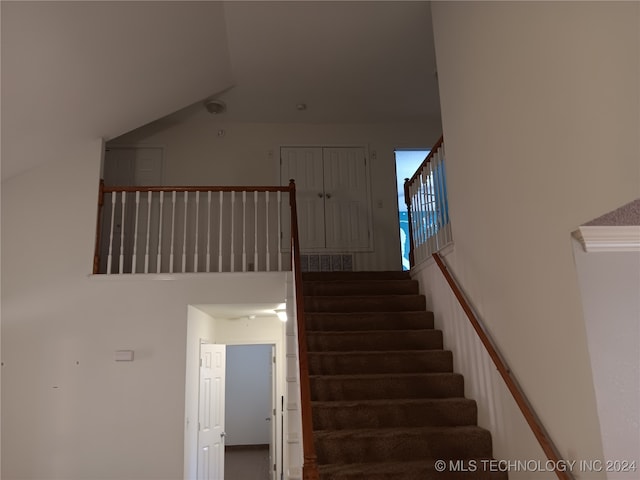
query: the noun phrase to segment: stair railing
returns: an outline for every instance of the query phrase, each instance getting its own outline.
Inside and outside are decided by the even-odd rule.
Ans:
[[[404,193],[408,216],[410,250],[409,255],[410,265],[414,266],[428,259],[432,253],[438,251],[452,241],[449,217],[446,185],[445,152],[443,137],[441,136],[411,178],[405,179],[404,188]]]
[[[303,480],[319,480],[319,474],[313,434],[311,403],[311,394],[308,363],[306,332],[304,309],[304,299],[302,289],[302,281],[300,249],[299,241],[295,187],[294,181],[290,180],[289,187],[290,191],[291,227],[291,241],[292,261],[294,277],[295,299],[295,304],[297,324],[297,333],[299,356],[299,366],[301,409],[303,442]]]
[[[112,187],[100,182],[97,230],[93,270],[93,274],[125,274],[272,271],[289,270],[288,241],[282,239],[290,210],[286,206],[286,195],[290,195],[290,186],[134,186]]]
[[[433,257],[461,306],[508,388],[549,461],[554,465],[554,471],[560,480],[574,480],[575,478],[569,469],[564,470],[561,468],[569,463],[563,460],[561,455],[524,392],[480,318],[475,313],[470,302],[444,260],[439,253],[432,253]]]

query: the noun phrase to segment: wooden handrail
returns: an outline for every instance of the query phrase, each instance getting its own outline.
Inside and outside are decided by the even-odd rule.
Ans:
[[[432,255],[479,337],[502,377],[544,452],[555,467],[568,464],[562,458],[558,450],[513,374],[481,320],[475,315],[474,311],[455,278],[438,252]],[[569,471],[562,471],[556,467],[555,472],[560,480],[575,480],[573,474]]]
[[[302,275],[300,265],[300,248],[299,243],[295,184],[292,178],[289,184],[289,193],[291,213],[291,240],[293,256],[292,268],[294,273],[297,326],[299,358],[301,404],[303,446],[303,480],[319,480],[319,474],[313,434],[313,429],[311,407],[311,399],[307,349],[306,332],[304,310],[304,299],[302,293]]]
[[[244,191],[251,192],[289,192],[291,187],[285,186],[121,186],[117,187],[111,186],[105,186],[102,191],[106,193],[119,192],[195,192],[219,191],[226,192],[240,192]]]
[[[435,144],[434,144],[426,158],[425,158],[411,178],[405,180],[405,184],[409,185],[413,183],[419,175],[419,173],[431,160],[431,159],[442,145],[443,141],[443,136],[441,136]]]

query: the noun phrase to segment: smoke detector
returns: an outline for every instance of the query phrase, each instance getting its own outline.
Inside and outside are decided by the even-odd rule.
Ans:
[[[216,100],[209,100],[205,102],[205,107],[209,113],[215,115],[220,114],[226,111],[226,105],[222,101]]]

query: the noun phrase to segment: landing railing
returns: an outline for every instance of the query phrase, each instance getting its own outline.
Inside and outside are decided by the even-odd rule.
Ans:
[[[229,186],[178,187],[170,186],[128,187],[107,187],[101,182],[100,189],[97,234],[93,273],[98,274],[128,274],[212,272],[282,271],[291,269],[288,238],[283,242],[283,230],[289,230],[290,210],[287,204],[292,186],[263,186],[259,187]]]
[[[448,209],[445,163],[445,151],[443,139],[441,136],[428,155],[411,178],[405,179],[404,190],[408,214],[410,248],[409,259],[412,267],[426,260],[435,252],[441,249],[452,241]]]

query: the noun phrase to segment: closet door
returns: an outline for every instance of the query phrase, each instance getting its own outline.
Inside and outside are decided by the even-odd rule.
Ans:
[[[370,213],[367,187],[368,181],[364,148],[323,148],[325,215],[325,227],[326,249],[337,249],[360,250],[364,249],[370,246],[369,229],[369,217]]]
[[[288,147],[281,149],[281,185],[287,185],[290,179],[294,179],[296,184],[296,196],[298,215],[298,223],[301,249],[310,250],[325,248],[324,189],[322,148],[304,148]],[[283,231],[288,239],[288,226]]]
[[[283,186],[292,178],[296,181],[298,213],[301,249],[308,251],[337,251],[346,252],[370,249],[370,224],[371,212],[369,207],[368,176],[364,147],[306,147],[286,147],[281,149],[281,179]]]

